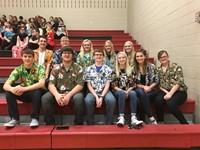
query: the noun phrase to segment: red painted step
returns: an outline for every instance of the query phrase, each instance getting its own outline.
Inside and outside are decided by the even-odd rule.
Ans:
[[[22,59],[20,58],[15,58],[9,57],[11,58],[7,57],[0,57],[0,66],[17,66],[22,64]]]

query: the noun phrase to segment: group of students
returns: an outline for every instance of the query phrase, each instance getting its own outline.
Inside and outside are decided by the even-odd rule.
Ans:
[[[26,102],[32,102],[33,111],[31,115],[31,121],[30,126],[39,126],[39,117],[41,104],[44,111],[44,120],[47,125],[55,125],[55,120],[54,111],[56,105],[62,106],[69,105],[73,105],[74,115],[74,125],[82,125],[86,115],[86,123],[89,125],[95,125],[94,109],[101,108],[104,103],[106,107],[106,117],[105,124],[109,125],[114,123],[114,110],[118,102],[119,117],[117,123],[118,126],[123,126],[125,123],[126,102],[130,100],[130,123],[136,125],[143,124],[144,118],[140,116],[147,115],[150,124],[164,124],[164,107],[167,106],[169,110],[178,120],[182,124],[189,124],[179,108],[187,99],[187,88],[184,82],[182,68],[175,63],[170,63],[167,51],[163,50],[158,53],[158,59],[161,64],[158,68],[147,61],[147,51],[143,49],[135,52],[133,43],[130,41],[125,42],[123,51],[116,53],[112,42],[109,40],[105,42],[103,49],[93,49],[93,44],[89,39],[85,39],[81,44],[80,53],[77,55],[69,45],[69,38],[65,36],[61,38],[61,44],[62,48],[47,56],[48,50],[45,49],[46,41],[44,37],[39,38],[39,48],[37,52],[27,49],[23,50],[21,55],[24,64],[15,68],[4,85],[4,89],[6,92],[6,97],[10,119],[4,126],[11,127],[19,124],[19,113],[16,99]],[[151,101],[155,101],[156,111],[156,117],[153,113],[150,104]],[[16,86],[11,85],[18,79],[22,82]],[[42,92],[46,81],[48,81],[46,85],[49,91]],[[140,117],[142,119],[138,119],[138,103],[139,101]],[[39,59],[34,59],[37,54]],[[43,47],[42,54],[40,50]]]

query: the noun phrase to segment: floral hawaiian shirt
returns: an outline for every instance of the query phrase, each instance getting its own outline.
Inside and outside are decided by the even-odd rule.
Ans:
[[[38,82],[39,80],[44,79],[45,79],[45,71],[43,67],[35,63],[33,63],[33,65],[31,69],[30,68],[30,73],[28,73],[24,65],[23,64],[15,68],[10,75],[8,79],[10,81],[13,83],[18,80],[21,82],[21,86],[26,87],[34,84]]]
[[[157,69],[155,65],[150,63],[147,63],[147,70],[145,78],[145,83],[146,81],[145,85],[149,86],[153,83],[159,83],[159,80],[158,73]],[[141,74],[140,72],[137,76],[137,84],[140,84],[141,82]]]
[[[158,71],[160,80],[160,86],[169,91],[173,88],[172,87],[178,84],[180,86],[178,90],[181,91],[187,91],[187,87],[184,83],[184,81],[182,67],[178,65],[175,63],[170,63],[166,71],[167,72],[163,72],[162,67],[158,67]]]
[[[118,77],[117,78],[116,71],[113,71],[112,78],[113,80],[111,85],[112,85],[113,92],[114,90],[115,92],[114,87],[117,87],[123,90],[127,90],[131,87],[135,88],[136,86],[136,78],[134,69],[132,67],[131,75],[128,76],[126,72],[124,71],[126,70],[121,70]]]
[[[98,94],[96,95],[101,95],[103,90],[104,90],[106,82],[110,82],[112,81],[111,77],[112,71],[112,69],[106,65],[102,65],[101,69],[98,72],[96,69],[95,63],[94,65],[89,66],[86,71],[85,76],[84,75],[85,82],[90,82],[92,87],[93,87],[94,91]]]
[[[80,54],[80,52],[77,57],[77,60],[76,60],[79,65],[82,66],[84,72],[85,72],[88,66],[92,65],[94,61],[92,59],[91,61],[91,56],[89,53],[88,58],[85,54],[83,59]]]
[[[62,63],[53,68],[50,75],[49,82],[50,84],[54,84],[57,89],[59,93],[67,93],[73,89],[76,85],[79,85],[83,86],[84,85],[83,76],[83,71],[81,66],[74,62],[73,62],[71,66],[69,68],[65,68],[63,64]]]

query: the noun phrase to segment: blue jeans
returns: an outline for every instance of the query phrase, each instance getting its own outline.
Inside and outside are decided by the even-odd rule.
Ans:
[[[118,100],[119,114],[124,114],[125,112],[125,107],[126,95],[125,91],[121,90],[117,91],[114,93],[114,94],[117,100]],[[135,91],[131,90],[128,94],[128,98],[130,99],[130,105],[131,113],[135,113],[136,115],[137,105],[137,96]]]
[[[106,119],[105,123],[108,124],[113,124],[113,115],[116,103],[116,100],[112,93],[109,90],[108,92],[105,96],[104,99],[106,106]],[[87,124],[91,125],[95,124],[94,117],[94,108],[96,105],[96,99],[94,95],[90,93],[88,93],[85,98],[85,103],[87,115]]]
[[[147,93],[143,90],[145,89],[138,88],[135,90],[140,101],[141,105],[144,110],[145,114],[146,113],[148,117],[149,118],[154,116],[152,111],[151,108],[150,104],[150,100],[154,98],[156,94],[156,92],[157,91],[153,90]]]
[[[54,96],[51,92],[48,92],[42,96],[42,104],[44,112],[44,120],[47,125],[54,125],[55,123],[55,119],[54,114],[55,114],[54,110],[56,105],[58,105],[56,100]],[[84,98],[82,92],[77,92],[79,93],[74,94],[72,98],[70,99],[69,104],[72,105],[73,105],[74,115],[75,113],[74,124],[77,125],[81,125],[83,124],[84,112]]]

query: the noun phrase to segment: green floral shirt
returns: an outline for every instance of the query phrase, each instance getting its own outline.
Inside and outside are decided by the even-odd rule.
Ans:
[[[87,58],[85,54],[83,59],[80,54],[80,52],[77,57],[77,58],[76,62],[83,68],[83,72],[85,72],[88,66],[92,66],[90,65],[94,64],[94,60],[91,60],[91,58],[90,53]]]
[[[62,63],[58,65],[54,68],[52,69],[49,80],[49,83],[54,84],[57,89],[59,93],[67,93],[73,89],[76,85],[80,85],[82,86],[84,85],[83,76],[83,71],[81,66],[74,62],[73,62],[71,66],[69,68],[65,68],[63,64]]]
[[[21,82],[21,86],[26,87],[34,84],[38,82],[39,80],[44,79],[45,79],[45,69],[41,66],[37,65],[39,64],[34,63],[33,64],[32,68],[31,68],[29,73],[28,73],[26,68],[25,68],[24,64],[21,65],[15,68],[10,75],[8,79],[10,81],[13,83],[18,80]]]
[[[182,67],[178,65],[175,63],[170,63],[166,71],[167,72],[163,72],[163,71],[161,67],[162,66],[158,67],[158,70],[160,81],[159,85],[163,88],[169,91],[173,88],[172,87],[178,84],[180,86],[178,90],[181,91],[187,91],[187,87],[184,83],[184,81]]]

